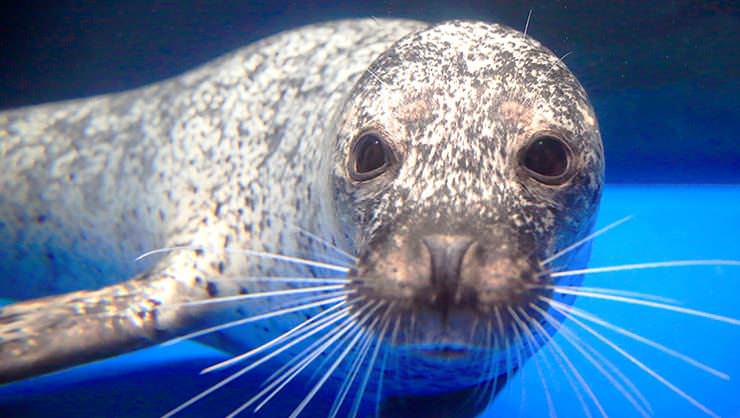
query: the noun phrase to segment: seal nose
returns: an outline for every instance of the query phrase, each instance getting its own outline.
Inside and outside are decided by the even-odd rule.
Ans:
[[[434,288],[450,295],[454,294],[456,288],[460,280],[462,261],[466,252],[470,247],[474,241],[473,237],[457,235],[440,235],[436,234],[427,236],[421,240],[428,250],[430,255],[431,263],[431,283]]]

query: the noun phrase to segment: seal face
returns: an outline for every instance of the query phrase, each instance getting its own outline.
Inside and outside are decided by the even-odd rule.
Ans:
[[[360,257],[350,287],[369,301],[381,301],[393,306],[391,316],[403,318],[397,344],[422,357],[439,357],[466,362],[479,350],[501,351],[515,342],[516,321],[538,316],[529,304],[541,305],[542,285],[551,283],[544,260],[585,236],[593,226],[603,179],[603,151],[594,113],[581,86],[559,59],[531,38],[502,26],[470,22],[449,22],[409,35],[382,54],[357,83],[344,107],[335,140],[331,182],[337,202],[337,218],[349,220],[351,240]],[[586,264],[587,251],[557,260],[558,267],[574,268]],[[491,350],[490,329],[500,338],[497,349]],[[472,379],[484,380],[491,377],[478,375]]]
[[[0,209],[55,210],[40,236],[87,238],[101,228],[116,245],[106,256],[132,255],[145,244],[163,247],[167,254],[134,279],[115,285],[96,271],[76,274],[104,287],[94,292],[77,292],[16,304],[0,311],[0,381],[8,381],[146,346],[197,330],[217,335],[208,342],[239,355],[229,365],[271,349],[244,371],[275,357],[284,360],[287,372],[267,386],[285,385],[305,370],[325,373],[315,389],[325,384],[341,394],[356,378],[362,361],[348,366],[340,361],[353,353],[382,359],[368,367],[363,408],[382,397],[382,416],[453,414],[472,417],[486,405],[487,396],[463,407],[470,390],[493,395],[553,331],[540,295],[570,302],[547,291],[552,269],[584,267],[589,254],[589,243],[564,253],[592,230],[603,181],[603,151],[595,116],[581,85],[556,56],[531,38],[501,25],[462,21],[427,26],[418,22],[362,20],[321,25],[277,36],[173,80],[140,91],[2,115],[3,133],[13,132],[10,156],[26,165],[2,178],[3,184],[19,184],[16,198]],[[32,194],[28,174],[39,184],[84,184],[79,195],[52,200]],[[322,247],[345,248],[351,265],[344,267],[316,260]],[[73,156],[35,155],[34,148],[53,150],[46,137],[68,140]],[[341,348],[340,354],[327,370],[315,358]],[[309,297],[280,304],[272,296],[309,293]],[[291,225],[311,230],[318,236],[307,244]],[[138,205],[114,195],[114,188],[142,198]],[[32,228],[0,213],[19,234]],[[311,280],[333,284],[302,290],[297,283]],[[301,344],[324,329],[327,333],[301,351]],[[109,170],[96,148],[116,162],[116,170]],[[299,414],[317,392],[311,391],[292,414]],[[65,133],[70,131],[90,140],[80,146]],[[85,201],[95,201],[92,222],[85,209]],[[221,324],[216,330],[202,326],[210,322]],[[64,234],[73,224],[76,234]],[[111,226],[108,217],[122,220]]]

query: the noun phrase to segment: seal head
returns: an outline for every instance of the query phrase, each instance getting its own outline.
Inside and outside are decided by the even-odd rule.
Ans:
[[[550,280],[544,260],[588,234],[594,223],[603,180],[604,158],[597,122],[583,88],[561,61],[542,45],[519,32],[499,25],[456,21],[437,25],[405,37],[379,57],[357,83],[338,118],[330,176],[336,215],[360,257],[351,285],[365,300],[387,303],[400,324],[396,345],[412,357],[470,361],[470,355],[480,350],[501,351],[516,343],[516,321],[537,316],[530,305],[537,305]],[[557,266],[571,268],[586,264],[588,246],[557,259]],[[491,329],[497,342],[491,342]]]

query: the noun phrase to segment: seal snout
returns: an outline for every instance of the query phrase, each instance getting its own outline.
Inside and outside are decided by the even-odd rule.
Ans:
[[[474,315],[490,315],[496,307],[515,306],[524,307],[537,299],[532,285],[540,284],[547,279],[536,259],[528,255],[530,246],[521,245],[522,237],[502,232],[481,234],[433,233],[426,234],[408,234],[391,236],[371,246],[363,256],[355,273],[359,293],[372,299],[398,302],[402,306],[413,309],[422,308],[436,312],[444,317],[453,312],[467,312]]]
[[[428,267],[429,283],[436,294],[432,297],[442,303],[448,304],[451,299],[459,302],[461,295],[458,291],[463,258],[475,240],[471,237],[462,235],[447,235],[436,234],[423,237],[421,241],[429,254],[430,265]]]

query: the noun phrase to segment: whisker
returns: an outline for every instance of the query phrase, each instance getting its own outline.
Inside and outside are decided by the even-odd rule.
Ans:
[[[352,317],[347,318],[346,312],[337,312],[336,317],[332,318],[325,318],[326,322],[319,327],[304,335],[275,351],[255,362],[243,368],[189,399],[164,415],[162,418],[168,418],[180,412],[189,406],[200,400],[229,383],[237,379],[241,376],[296,344],[317,333],[336,322],[344,318],[346,323],[352,320]],[[203,370],[201,374],[214,367]],[[348,311],[350,308],[344,308]]]
[[[222,281],[232,280],[239,283],[248,283],[252,282],[261,283],[324,283],[347,284],[353,281],[350,279],[334,278],[306,277],[260,277],[238,276],[222,276],[211,279],[224,280]]]
[[[551,273],[551,277],[560,277],[584,274],[594,274],[610,272],[660,268],[673,267],[706,266],[740,266],[740,260],[728,260],[717,259],[713,260],[681,260],[661,262],[651,262],[601,267],[589,268]]]
[[[336,328],[325,335],[319,341],[323,341],[321,346],[315,349],[306,357],[285,372],[282,376],[271,383],[261,391],[253,396],[230,414],[229,417],[236,416],[262,397],[268,392],[272,391],[255,407],[254,411],[257,412],[263,407],[299,374],[329,346],[342,337],[348,331],[354,328],[352,322],[352,318],[349,318]]]
[[[582,347],[588,351],[615,374],[632,392],[641,402],[645,410],[652,414],[652,408],[649,402],[642,393],[629,378],[622,373],[617,366],[616,366],[597,350],[581,340],[578,335],[571,331],[571,335],[578,341],[582,341]],[[562,324],[563,328],[566,325]]]
[[[678,304],[679,302],[673,299],[661,296],[638,292],[599,287],[573,286],[536,285],[530,285],[529,288],[554,289],[552,288],[567,289],[571,289],[593,293],[617,296],[623,296],[641,298],[641,299],[657,301],[672,304]]]
[[[345,323],[320,338],[283,365],[279,370],[275,372],[264,381],[261,385],[266,386],[264,390],[253,397],[254,401],[258,399],[268,391],[274,388],[273,392],[262,401],[255,409],[255,411],[262,408],[268,401],[278,393],[330,346],[333,344],[341,348],[348,336],[343,335],[354,325],[350,321],[346,321]],[[327,355],[330,357],[334,355],[335,348]],[[320,365],[319,370],[324,369]],[[250,400],[247,404],[251,404]]]
[[[354,418],[357,416],[359,410],[362,397],[365,391],[382,343],[390,322],[389,314],[396,303],[392,302],[387,308],[382,321],[382,328],[380,332],[374,349],[369,361],[369,365],[364,376],[359,388],[349,415],[349,417]]]
[[[546,265],[573,250],[590,241],[616,227],[632,219],[634,217],[630,215],[612,223],[594,232],[580,240],[566,247],[547,258],[541,262],[541,265]]]
[[[537,342],[528,325],[522,321],[513,309],[509,306],[509,310],[513,318],[526,337],[523,341],[527,341],[527,344],[530,348],[534,361],[538,376],[543,387],[548,408],[548,415],[552,418],[556,418],[557,416],[553,400],[551,395],[538,359],[536,355],[535,356],[536,350]],[[520,307],[519,310],[522,315],[526,315],[526,312]]]
[[[505,330],[501,314],[498,306],[494,306],[494,312],[498,327],[501,338],[503,339],[502,346],[505,350],[505,365],[506,369],[505,373],[505,377],[508,381],[509,374],[512,368],[511,363],[509,352],[510,352],[510,347],[509,340],[506,336]],[[498,384],[494,378],[494,385]],[[493,400],[493,392],[490,399]],[[495,392],[495,385],[494,390]]]
[[[684,314],[726,323],[733,325],[740,325],[740,320],[733,318],[688,308],[685,308],[662,303],[648,301],[632,298],[580,291],[568,288],[561,288],[553,285],[552,290],[558,293],[574,295],[582,297],[627,303],[628,304],[645,306]]]
[[[222,252],[229,254],[252,256],[277,260],[335,271],[347,273],[352,269],[347,266],[342,266],[324,262],[306,259],[298,257],[275,253],[252,250],[225,248],[213,250],[202,246],[172,246],[153,250],[143,253],[134,260],[139,261],[154,254],[165,253],[182,250]]]
[[[564,316],[575,323],[595,337],[612,348],[638,367],[656,379],[668,388],[708,415],[715,417],[720,417],[714,412],[708,408],[650,368],[616,344],[575,317],[575,316],[556,306],[550,305]]]
[[[344,317],[352,307],[347,306],[339,311],[328,316],[311,322],[311,319],[305,321],[270,341],[244,353],[213,365],[202,370],[200,374],[206,374],[216,370],[222,369],[236,363],[247,359],[284,340],[291,335],[299,331],[301,327],[306,328],[306,332],[311,332],[311,330],[321,327],[329,323],[334,323],[333,319]],[[342,306],[340,304],[337,308]]]
[[[476,362],[484,362],[482,376],[491,378],[482,384],[476,385],[475,389],[468,397],[467,402],[471,402],[475,405],[479,404],[484,398],[493,379],[493,367],[492,363],[496,360],[496,354],[489,355],[487,359],[485,355],[476,354]],[[488,353],[494,353],[492,325],[489,319],[486,323],[486,330],[484,333],[485,337],[486,335],[485,344],[482,350]],[[479,324],[477,320],[475,324]],[[480,361],[479,357],[483,357]]]
[[[284,377],[273,382],[270,386],[274,386],[279,384],[279,386],[275,389],[255,407],[254,412],[258,412],[263,407],[289,383],[297,376],[321,354],[330,346],[335,343],[341,347],[345,342],[345,340],[351,338],[354,331],[358,332],[357,336],[362,335],[360,326],[357,324],[348,323],[342,330],[329,340],[324,343],[312,352],[303,360],[288,371]],[[364,319],[371,315],[376,310],[374,309],[368,313]],[[264,393],[271,388],[268,387],[260,393]],[[252,399],[257,399],[262,395],[258,394]],[[244,405],[234,413],[244,409]],[[344,333],[348,335],[343,337]],[[366,307],[366,308],[374,304],[374,303]]]
[[[527,19],[523,33],[526,37],[528,29],[533,10],[531,9],[530,8]]]
[[[314,386],[301,402],[293,411],[288,418],[295,418],[299,415],[314,396],[340,364],[351,350],[356,344],[358,339],[367,331],[363,331],[361,327],[370,317],[373,311],[371,311],[361,320],[357,322],[356,327],[358,330],[357,334],[326,372],[324,374],[320,380]],[[382,302],[377,305],[376,309],[382,306],[385,302]]]
[[[681,360],[701,370],[721,379],[726,380],[730,379],[729,375],[711,367],[695,359],[647,338],[610,323],[605,320],[587,312],[581,309],[565,305],[550,298],[539,298],[543,301],[567,310],[572,314],[591,322],[595,323],[627,337],[652,347],[668,355]]]
[[[574,376],[578,381],[592,400],[603,417],[607,417],[606,413],[595,394],[582,376],[556,341],[550,336],[550,346],[556,350],[558,354],[565,362],[572,372]],[[535,321],[532,324],[545,336],[549,335],[544,328],[539,322]],[[545,312],[532,303],[531,307],[541,313]]]
[[[651,405],[644,395],[635,384],[610,361],[596,349],[578,337],[576,333],[570,330],[570,333],[576,340],[580,342],[582,347],[586,350],[612,372],[631,392],[640,402],[643,407],[648,413],[648,415],[653,416],[653,411]]]
[[[239,295],[220,297],[172,304],[159,306],[161,308],[170,308],[188,306],[197,306],[230,302],[244,301],[251,299],[290,295],[315,292],[344,289],[346,285],[327,285],[325,286],[320,286],[304,288],[282,290],[251,293],[243,295]]]
[[[637,402],[631,394],[626,390],[622,384],[615,380],[613,376],[604,369],[604,367],[579,344],[575,340],[575,334],[545,311],[541,309],[534,304],[530,304],[531,307],[539,312],[546,321],[554,327],[561,325],[560,331],[564,338],[569,343],[595,367],[612,385],[618,391],[622,394],[633,407],[637,410],[639,414],[647,418],[649,415]]]
[[[294,335],[310,331],[336,316],[342,315],[339,312],[323,319],[323,317],[344,306],[355,304],[356,299],[348,303],[339,303],[319,313],[313,317],[307,320],[302,322],[296,326],[269,341],[258,346],[246,352],[203,370],[201,373],[208,373],[214,370],[224,368],[234,363],[242,361],[284,341]],[[342,312],[348,312],[348,307]]]
[[[489,405],[496,391],[498,385],[498,381],[500,370],[500,361],[495,357],[497,356],[492,356],[491,361],[489,367],[493,372],[493,378],[491,382],[492,386],[488,402]],[[497,347],[495,351],[500,351],[502,344],[498,335],[494,335],[493,344]],[[493,326],[489,320],[489,330]],[[485,397],[485,391],[484,394]]]
[[[366,357],[373,342],[369,331],[359,339],[359,352],[356,354],[349,371],[344,380],[337,396],[336,395],[329,414],[329,418],[335,418],[337,415],[359,372],[360,368]],[[375,324],[379,318],[376,318],[369,327],[370,330]]]
[[[514,332],[514,336],[517,341],[517,348],[514,349],[518,366],[520,370],[521,394],[519,410],[519,416],[524,415],[524,405],[526,398],[526,394],[524,380],[524,372],[523,367],[524,361],[522,352],[525,348],[525,340],[519,331],[517,326],[513,326],[511,327]],[[517,318],[516,314],[511,306],[507,304],[507,309],[512,318]]]
[[[375,404],[375,416],[378,417],[380,416],[380,402],[382,395],[383,384],[385,376],[385,372],[389,353],[389,350],[385,350],[383,354],[383,359],[381,363],[380,374],[377,389]],[[395,345],[397,339],[400,326],[401,314],[399,314],[396,318],[393,329],[391,333],[391,341],[390,343],[391,347]]]
[[[546,345],[545,347],[555,362],[562,372],[568,383],[576,396],[584,414],[588,418],[592,418],[592,413],[579,387],[577,386],[570,373],[561,359],[556,353],[554,348],[550,345]],[[553,341],[554,337],[544,333],[544,335],[547,341]],[[537,324],[533,321],[533,325],[543,331],[543,327],[537,327]]]
[[[311,308],[338,302],[333,308],[345,305],[344,297],[349,291],[339,292],[343,296],[333,297],[333,298],[289,308],[282,309],[275,311],[249,317],[210,327],[172,339],[161,344],[163,346],[167,346],[175,344],[182,341],[194,338],[214,332],[245,324],[286,314]],[[338,295],[336,293],[332,295]]]

